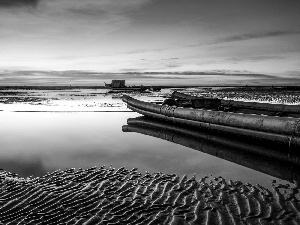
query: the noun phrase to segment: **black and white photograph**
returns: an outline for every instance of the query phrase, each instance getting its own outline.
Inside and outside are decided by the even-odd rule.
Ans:
[[[0,224],[7,225],[184,225],[300,225],[300,0],[0,0]]]

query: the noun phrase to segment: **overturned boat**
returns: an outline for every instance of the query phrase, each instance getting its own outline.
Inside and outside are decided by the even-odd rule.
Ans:
[[[198,129],[211,130],[222,133],[238,136],[245,138],[262,141],[269,141],[276,144],[277,143],[288,147],[288,149],[296,149],[300,147],[300,118],[285,117],[266,115],[251,114],[231,112],[221,111],[217,108],[189,108],[179,107],[176,105],[170,105],[166,104],[160,105],[152,103],[140,101],[129,96],[125,95],[121,98],[127,105],[128,108],[143,115],[167,121],[171,123],[177,123],[186,126],[196,127]],[[207,106],[207,98],[203,101]],[[216,104],[215,100],[212,105]]]

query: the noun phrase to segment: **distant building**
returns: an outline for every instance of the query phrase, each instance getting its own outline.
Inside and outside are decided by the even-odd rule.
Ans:
[[[125,85],[125,80],[112,80],[111,84],[110,82],[109,84],[104,82],[105,83],[105,87],[110,88],[123,88],[127,87]]]
[[[113,88],[121,88],[125,87],[125,80],[112,80],[112,82],[110,86]]]

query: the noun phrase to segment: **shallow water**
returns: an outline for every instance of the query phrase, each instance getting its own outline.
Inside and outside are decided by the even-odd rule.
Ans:
[[[56,169],[75,168],[88,168],[94,166],[111,165],[117,168],[124,166],[128,168],[138,168],[141,173],[148,171],[152,173],[160,171],[166,173],[173,173],[191,176],[195,173],[199,179],[206,175],[221,176],[228,180],[238,180],[254,184],[258,183],[266,187],[271,187],[271,180],[277,178],[190,148],[153,137],[138,133],[122,131],[122,126],[127,124],[127,118],[134,118],[140,115],[125,108],[120,99],[114,99],[110,96],[103,97],[103,93],[99,93],[95,96],[81,97],[71,100],[69,94],[66,98],[44,101],[48,104],[30,105],[24,103],[0,104],[0,131],[0,168],[24,176],[41,176]],[[113,108],[103,103],[112,103],[118,105]],[[158,96],[155,100],[162,100]],[[93,102],[93,106],[87,107]]]

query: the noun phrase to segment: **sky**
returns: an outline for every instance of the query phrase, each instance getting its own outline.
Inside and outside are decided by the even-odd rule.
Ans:
[[[191,84],[202,81],[206,83],[241,83],[245,82],[263,84],[291,84],[300,83],[300,0],[155,0],[0,0],[0,84],[31,84],[58,83],[91,84],[100,80],[124,77],[129,80],[150,83],[154,81],[173,84]],[[151,76],[142,73],[151,71],[164,73],[189,71],[211,73],[211,75],[198,76],[166,74]],[[135,72],[135,76],[128,76],[127,72]],[[102,75],[109,72],[118,75]]]

